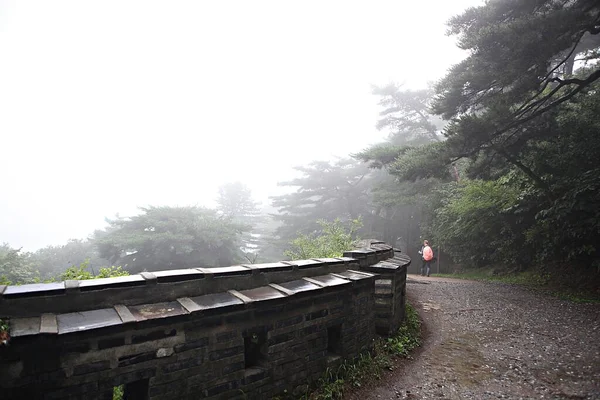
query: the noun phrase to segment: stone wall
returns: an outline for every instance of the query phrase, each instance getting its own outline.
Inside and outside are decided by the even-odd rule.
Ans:
[[[125,278],[15,287],[1,287],[0,316],[10,317],[11,337],[9,345],[0,347],[0,397],[4,399],[112,399],[113,387],[124,385],[127,399],[269,398],[284,391],[302,393],[306,383],[318,379],[325,370],[371,347],[376,329],[385,333],[397,329],[403,317],[406,268],[410,261],[400,257],[388,246],[374,241],[368,248],[356,250],[355,257],[349,257],[217,268],[158,272]],[[384,285],[386,293],[379,293]]]

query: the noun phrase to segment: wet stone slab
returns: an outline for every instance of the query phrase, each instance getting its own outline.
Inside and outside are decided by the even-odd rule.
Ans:
[[[344,263],[348,263],[356,261],[357,260],[351,257],[338,257],[337,259],[344,262]]]
[[[16,286],[7,286],[3,294],[3,297],[8,298],[27,297],[44,296],[59,295],[65,293],[65,289],[64,282],[57,283],[33,284],[28,284]]]
[[[310,280],[313,280],[318,282],[322,285],[327,287],[341,285],[345,284],[349,284],[352,283],[348,280],[344,279],[331,275],[322,275],[324,276],[311,277]]]
[[[275,271],[288,271],[293,269],[293,266],[281,262],[277,262],[276,263],[272,263],[250,264],[244,264],[243,266],[248,268],[251,269],[268,270]]]
[[[357,271],[351,270],[350,270],[337,274],[336,275],[353,281],[365,279],[368,279],[374,276],[373,274]]]
[[[260,287],[258,288],[241,291],[240,292],[243,296],[247,297],[251,301],[263,301],[273,299],[287,297],[277,290],[271,287],[266,286],[264,287]]]
[[[313,268],[322,266],[323,264],[322,262],[315,260],[297,260],[293,261],[286,261],[286,263],[296,266],[300,269]]]
[[[129,275],[131,276],[126,276],[110,278],[106,278],[86,280],[80,281],[79,286],[81,292],[87,291],[100,290],[110,288],[132,287],[137,286],[142,286],[146,284],[145,279],[140,275]]]
[[[396,254],[392,259],[388,260],[387,261],[401,266],[409,264],[411,262],[411,258],[409,256],[401,254]]]
[[[156,271],[152,273],[156,276],[158,282],[161,283],[178,282],[182,281],[204,279],[205,277],[204,273],[196,269],[178,269],[176,270],[172,270]]]
[[[173,301],[169,302],[131,306],[127,306],[131,313],[138,322],[151,319],[156,319],[165,318],[183,315],[188,313],[179,302]]]
[[[15,337],[31,335],[35,335],[39,333],[40,329],[40,317],[34,317],[30,318],[21,318],[11,319],[10,324],[10,333],[11,337]]]
[[[339,264],[343,263],[340,259],[336,258],[317,258],[313,259],[315,260],[322,263],[333,264]]]
[[[106,327],[116,325],[122,324],[121,319],[116,311],[112,308],[108,308],[104,309],[94,310],[89,311],[61,314],[57,316],[58,328],[58,335],[63,334]]]
[[[361,248],[359,249],[355,249],[349,252],[355,253],[366,254],[371,254],[376,253],[376,251],[372,249],[368,248]]]
[[[400,266],[397,264],[392,263],[388,261],[383,261],[376,264],[368,268],[375,269],[393,270],[397,270]]]
[[[252,270],[248,268],[241,266],[231,266],[227,267],[202,268],[198,268],[198,270],[206,274],[211,274],[215,277],[233,276],[248,275],[252,275]]]
[[[298,280],[282,283],[278,285],[294,293],[298,293],[308,291],[315,290],[320,288],[320,286],[310,282],[300,279],[302,280]]]
[[[205,310],[218,308],[239,305],[244,305],[243,301],[238,298],[227,292],[211,294],[200,296],[190,298],[193,302],[197,304],[201,310]]]

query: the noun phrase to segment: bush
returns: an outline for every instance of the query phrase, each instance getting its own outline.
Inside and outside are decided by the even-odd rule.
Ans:
[[[104,278],[123,276],[128,276],[129,272],[124,270],[120,267],[111,266],[113,267],[100,268],[100,269],[97,275],[95,275],[87,269],[89,268],[88,261],[86,261],[78,266],[73,266],[67,269],[60,277],[61,280],[84,280]]]
[[[293,260],[316,258],[341,257],[345,251],[352,249],[354,243],[357,239],[355,236],[357,231],[362,227],[362,222],[360,218],[349,222],[347,228],[339,218],[331,222],[323,220],[318,221],[321,231],[311,235],[302,235],[291,242],[292,249],[285,252],[285,255]]]

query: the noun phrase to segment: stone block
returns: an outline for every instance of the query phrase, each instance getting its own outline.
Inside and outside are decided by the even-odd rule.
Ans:
[[[204,362],[203,358],[198,357],[196,358],[190,358],[185,360],[177,361],[164,365],[161,369],[163,373],[170,373],[181,370],[199,366]]]
[[[245,364],[242,360],[242,362],[235,362],[228,365],[222,368],[222,373],[223,375],[227,375],[233,372],[244,370],[245,366]]]
[[[79,287],[81,292],[85,292],[108,289],[127,288],[146,285],[145,279],[140,275],[131,275],[127,276],[123,276],[111,278],[106,278],[86,280],[80,281]]]
[[[305,315],[305,319],[306,321],[310,321],[318,319],[323,318],[329,315],[329,311],[328,309],[324,309],[318,311],[312,312]]]
[[[97,329],[122,324],[122,321],[118,314],[113,307],[103,309],[61,314],[56,317],[58,325],[58,332],[60,335],[87,330]]]
[[[57,318],[55,314],[42,314],[40,321],[40,327],[39,332],[46,334],[58,334],[58,329]]]
[[[161,303],[147,304],[136,306],[129,306],[128,308],[133,316],[135,317],[138,322],[146,320],[159,319],[181,316],[189,313],[178,301],[172,301]]]
[[[127,323],[136,322],[136,319],[125,305],[115,305],[114,308],[123,323]]]
[[[178,269],[172,270],[157,271],[153,273],[156,277],[158,283],[165,283],[180,282],[184,281],[205,279],[205,274],[197,269]]]
[[[297,332],[293,331],[292,332],[275,335],[268,339],[269,351],[271,351],[272,346],[273,346],[291,341],[297,338],[296,333]]]
[[[12,338],[23,336],[35,335],[40,333],[40,328],[41,324],[40,317],[33,317],[31,318],[15,318],[10,321],[10,334]]]
[[[204,389],[204,394],[206,397],[210,397],[218,395],[233,389],[235,389],[240,386],[240,381],[238,380],[234,380],[232,381],[223,383],[210,387],[205,390]]]
[[[304,321],[304,316],[302,315],[295,315],[290,317],[279,320],[274,323],[274,329],[278,329],[298,324]]]
[[[207,337],[202,337],[202,338],[195,340],[191,341],[187,341],[184,343],[175,346],[174,349],[175,353],[184,352],[193,349],[202,348],[208,346],[209,342],[209,338]]]
[[[98,361],[80,365],[76,365],[73,369],[73,375],[80,375],[92,373],[109,369],[110,367],[110,361],[106,360]]]
[[[5,287],[2,294],[4,299],[10,299],[47,296],[55,296],[64,294],[66,292],[64,282],[57,283],[26,284],[22,285]]]
[[[97,390],[97,382],[91,382],[84,384],[80,385],[70,386],[56,390],[51,390],[44,394],[44,399],[52,400],[57,399],[61,399],[70,398],[76,395],[85,394]]]
[[[234,331],[229,331],[220,333],[216,335],[217,344],[218,343],[222,343],[231,341],[240,337],[241,337],[240,333],[236,330],[232,330]]]
[[[133,335],[131,340],[132,344],[142,343],[148,341],[152,341],[162,339],[176,335],[177,333],[176,329],[168,329],[164,330],[158,330],[150,332],[151,333]]]
[[[144,353],[136,354],[120,357],[118,360],[118,366],[123,367],[131,365],[152,360],[156,358],[155,351],[150,351]]]
[[[232,347],[214,351],[210,353],[209,354],[209,359],[210,361],[214,361],[233,356],[239,354],[243,353],[245,347],[241,346],[234,346],[236,347]]]
[[[125,338],[123,337],[115,337],[111,338],[103,339],[98,340],[98,349],[101,350],[109,348],[121,346],[125,345]]]

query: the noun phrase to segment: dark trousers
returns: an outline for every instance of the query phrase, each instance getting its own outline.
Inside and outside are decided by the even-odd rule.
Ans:
[[[420,271],[420,275],[424,276],[425,275],[429,276],[430,274],[430,272],[431,260],[427,261],[423,259],[422,261],[422,265]]]

